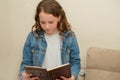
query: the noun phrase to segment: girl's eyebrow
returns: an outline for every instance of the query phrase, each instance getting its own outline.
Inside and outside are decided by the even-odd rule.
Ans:
[[[47,21],[56,21],[53,19],[49,20]],[[42,21],[46,21],[44,20],[39,20]]]

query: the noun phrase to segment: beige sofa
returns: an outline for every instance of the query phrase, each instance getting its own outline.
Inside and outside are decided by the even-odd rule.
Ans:
[[[91,47],[93,48],[89,48],[87,54],[87,63],[86,72],[85,76],[80,76],[79,74],[78,80],[120,80],[120,50],[113,50],[109,49],[99,48]]]

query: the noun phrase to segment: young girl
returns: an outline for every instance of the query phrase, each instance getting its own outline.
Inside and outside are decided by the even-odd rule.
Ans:
[[[23,51],[23,60],[21,64],[20,70],[21,76],[21,80],[39,80],[38,77],[34,77],[30,78],[31,74],[29,74],[25,73],[24,67],[27,65],[44,67],[45,68],[49,69],[53,67],[61,65],[61,64],[70,63],[71,69],[71,75],[73,75],[69,78],[63,77],[65,76],[59,76],[64,80],[76,80],[80,70],[80,64],[79,49],[77,41],[74,33],[71,29],[71,27],[67,20],[66,16],[64,11],[60,5],[56,0],[42,0],[38,5],[36,9],[35,19],[35,23],[32,28],[32,30],[29,34],[26,40]]]

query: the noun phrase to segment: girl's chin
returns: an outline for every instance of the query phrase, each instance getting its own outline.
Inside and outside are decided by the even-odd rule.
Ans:
[[[57,33],[47,32],[46,31],[46,35],[53,35]]]
[[[48,32],[45,33],[48,35],[52,35],[54,33]]]

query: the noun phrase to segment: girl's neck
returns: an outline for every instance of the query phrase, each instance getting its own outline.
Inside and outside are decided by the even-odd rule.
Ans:
[[[57,29],[55,32],[50,34],[46,33],[45,34],[45,35],[50,36],[52,36],[58,34],[59,32]]]

